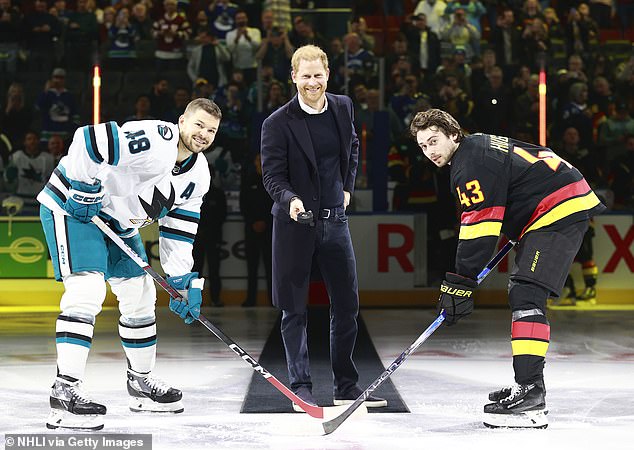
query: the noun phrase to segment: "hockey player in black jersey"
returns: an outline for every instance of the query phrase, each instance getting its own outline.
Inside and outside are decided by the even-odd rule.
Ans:
[[[517,241],[517,252],[510,276],[508,293],[512,316],[511,332],[515,385],[488,394],[491,402],[484,407],[484,424],[490,427],[546,428],[547,424],[543,368],[551,330],[545,314],[548,296],[558,297],[591,218],[605,208],[579,171],[548,148],[501,136],[478,134],[465,136],[458,122],[449,114],[437,108],[416,114],[409,128],[426,157],[439,167],[449,164],[451,189],[460,203],[462,212],[456,259],[456,273],[448,273],[442,284],[438,307],[446,312],[445,324],[452,325],[473,311],[473,291],[477,286],[476,277],[494,252],[501,232],[510,240]]]

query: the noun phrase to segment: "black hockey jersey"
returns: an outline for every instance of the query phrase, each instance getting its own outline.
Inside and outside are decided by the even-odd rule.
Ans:
[[[500,233],[504,233],[510,240],[520,240],[526,233],[547,227],[554,230],[596,215],[605,209],[580,172],[548,148],[515,140],[507,137],[483,134],[474,134],[464,138],[451,160],[451,188],[458,199],[462,209],[458,248],[456,258],[456,270],[458,274],[475,279],[493,253]]]

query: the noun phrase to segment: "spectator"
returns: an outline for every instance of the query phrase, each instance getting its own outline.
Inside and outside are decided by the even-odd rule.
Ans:
[[[114,25],[115,21],[116,14],[116,10],[113,6],[108,6],[103,9],[101,20],[98,20],[99,26],[99,43],[101,47],[107,45],[108,39],[108,35],[110,28]]]
[[[274,23],[274,15],[272,11],[266,9],[261,12],[261,24],[260,28],[261,36],[267,36],[274,26],[276,26],[284,31],[288,30],[280,27]]]
[[[520,94],[514,104],[514,108],[513,119],[515,124],[515,128],[529,132],[533,136],[539,128],[539,77],[536,73],[529,76],[524,94]]]
[[[413,115],[417,112],[415,106],[419,97],[423,95],[420,91],[418,79],[415,75],[411,74],[405,76],[404,83],[400,91],[391,98],[389,102],[390,109],[392,109],[403,125],[409,124]]]
[[[233,164],[243,164],[248,151],[247,127],[250,123],[250,115],[251,111],[246,102],[241,98],[239,85],[231,82],[227,85],[226,92],[226,102],[221,107],[223,115],[223,119],[218,131],[218,144],[222,146],[225,152],[229,150]]]
[[[614,12],[613,10],[614,6],[614,0],[589,0],[590,16],[597,18],[598,26],[601,28],[612,28],[612,19]]]
[[[23,16],[18,7],[12,5],[11,0],[0,0],[0,74],[6,74],[10,79],[14,76],[17,70],[18,54],[22,33]]]
[[[321,48],[326,48],[326,41],[322,36],[314,31],[312,24],[308,22],[301,16],[296,16],[293,20],[293,28],[289,33],[289,38],[292,45],[296,48],[306,45],[311,44],[318,46]]]
[[[577,129],[580,135],[580,146],[589,147],[593,144],[592,127],[592,112],[589,110],[587,102],[588,98],[588,87],[586,83],[581,82],[577,82],[570,87],[569,94],[569,101],[564,107],[560,117],[558,130],[563,130],[571,126]]]
[[[581,15],[577,9],[571,7],[567,20],[565,28],[566,48],[568,55],[575,53],[580,55],[585,59],[589,58],[590,50],[590,39],[596,34],[597,30],[592,30],[592,27],[597,25],[585,20],[583,20]]]
[[[447,22],[445,12],[447,5],[445,1],[441,0],[420,0],[417,5],[413,13],[414,16],[421,14],[425,15],[427,19],[427,23],[431,30],[439,37]]]
[[[402,133],[404,129],[404,124],[395,113],[392,108],[382,109],[380,102],[380,93],[378,89],[367,89],[365,96],[365,107],[359,108],[355,107],[355,116],[354,123],[357,134],[360,135],[363,127],[365,125],[369,141],[373,138],[375,121],[377,118],[376,113],[380,111],[385,111],[388,119],[391,142],[395,141]]]
[[[522,35],[524,47],[524,63],[528,65],[532,70],[536,72],[540,70],[542,66],[546,65],[547,57],[550,47],[550,39],[548,33],[548,29],[541,18],[536,17],[524,28]]]
[[[476,28],[467,21],[464,8],[456,8],[453,14],[453,21],[444,27],[440,35],[441,40],[451,44],[455,47],[460,47],[465,49],[466,53],[467,62],[470,62],[473,56],[479,56],[479,46],[480,34]]]
[[[193,83],[202,78],[215,87],[226,85],[227,81],[226,64],[231,60],[231,54],[225,45],[218,39],[206,30],[204,30],[196,37],[199,44],[193,48],[187,67],[187,73]]]
[[[12,83],[9,87],[7,93],[7,102],[5,107],[0,112],[0,129],[11,141],[12,147],[16,147],[24,142],[25,134],[31,127],[33,119],[33,112],[30,106],[25,105],[24,93],[23,86],[19,83]]]
[[[361,40],[362,48],[371,52],[374,52],[375,44],[375,37],[368,33],[368,28],[367,23],[364,17],[360,16],[354,16],[350,23],[350,32],[358,34]]]
[[[255,81],[257,74],[257,66],[256,53],[261,43],[261,35],[259,29],[248,26],[248,17],[245,11],[238,11],[235,16],[235,28],[226,34],[226,40],[227,46],[232,57],[233,68],[242,70],[244,77],[248,84]]]
[[[355,85],[362,84],[373,87],[378,84],[376,59],[372,53],[362,48],[359,36],[355,33],[349,33],[343,39],[345,52],[347,50],[347,67],[345,54],[333,62],[332,72],[334,72],[335,84],[342,86],[350,92],[352,92]],[[349,84],[344,86],[347,79]]]
[[[610,112],[610,107],[615,104],[616,100],[614,93],[612,91],[610,83],[604,76],[597,76],[592,83],[592,90],[589,95],[590,108],[593,114],[600,116],[599,118],[608,116]]]
[[[246,176],[242,179],[240,194],[240,210],[244,218],[245,250],[247,265],[247,296],[241,306],[246,307],[255,306],[257,300],[258,282],[258,274],[261,260],[263,264],[266,278],[268,304],[272,304],[272,220],[271,209],[273,205],[273,201],[264,188],[262,180],[262,173],[260,153],[257,153],[253,160],[253,167],[248,168]]]
[[[427,17],[423,14],[419,14],[411,17],[410,23],[406,20],[401,28],[407,39],[408,43],[408,47],[413,55],[415,55],[416,65],[417,71],[418,69],[424,78],[434,74],[440,62],[440,41],[438,35],[435,34],[427,24]]]
[[[136,29],[136,34],[140,40],[150,40],[154,37],[152,33],[153,27],[153,23],[148,13],[147,5],[144,2],[134,3],[131,12],[130,24]]]
[[[520,26],[525,29],[531,25],[534,19],[539,19],[544,21],[544,16],[541,10],[541,6],[538,0],[524,0],[524,1],[519,17]]]
[[[415,67],[419,67],[418,59],[419,54],[414,52],[410,52],[409,42],[406,35],[400,32],[392,43],[391,51],[387,52],[385,59],[386,70],[390,73],[395,70],[401,71],[402,75],[406,73],[413,73]],[[401,61],[407,61],[407,69],[405,69],[405,64],[402,64]],[[339,57],[343,59],[343,55]]]
[[[486,14],[486,9],[480,1],[476,0],[457,0],[449,3],[445,10],[445,15],[452,15],[457,9],[462,8],[465,12],[467,21],[477,29],[479,34],[482,35],[481,17]]]
[[[48,153],[53,156],[54,160],[54,164],[56,167],[61,158],[66,155],[67,151],[65,147],[65,143],[61,136],[57,135],[52,135],[49,139],[48,143],[47,148]]]
[[[621,101],[616,105],[614,113],[601,126],[599,130],[599,144],[606,146],[608,159],[611,160],[625,152],[626,137],[630,135],[634,135],[634,118],[631,117],[628,110],[627,104]]]
[[[137,96],[134,106],[134,114],[128,116],[123,120],[126,122],[137,120],[152,120],[157,118],[151,115],[151,102],[150,97],[146,94],[141,94]]]
[[[285,92],[285,88],[282,83],[274,79],[269,85],[266,98],[265,99],[264,112],[266,116],[270,115],[288,101]]]
[[[210,30],[212,34],[222,41],[224,41],[227,33],[235,28],[235,16],[238,9],[238,6],[228,0],[212,0],[209,4],[206,10],[208,17],[210,26]]]
[[[66,71],[60,67],[53,70],[51,79],[48,81],[44,91],[39,94],[36,104],[41,116],[41,141],[46,144],[50,136],[54,134],[60,135],[62,139],[66,139],[70,137],[77,127],[80,119],[75,96],[65,88],[65,81]]]
[[[482,52],[482,58],[471,63],[471,67],[472,71],[471,76],[471,91],[474,92],[480,87],[487,83],[489,75],[494,67],[497,67],[496,60],[496,55],[493,49],[487,49]]]
[[[544,9],[543,14],[544,18],[544,22],[548,29],[548,32],[551,39],[564,39],[564,31],[560,20],[555,9],[550,7]]]
[[[290,0],[264,0],[263,5],[263,11],[270,11],[273,16],[273,25],[278,26],[283,30],[288,32],[292,29],[291,12],[291,4]]]
[[[26,134],[22,149],[17,150],[11,154],[5,173],[5,181],[11,192],[23,198],[24,202],[24,210],[25,214],[36,215],[39,208],[39,204],[35,199],[38,194],[44,187],[54,168],[54,159],[52,155],[46,152],[40,150],[39,138],[37,133],[29,130]]]
[[[491,34],[490,38],[490,42],[496,53],[496,60],[505,73],[506,77],[514,76],[518,66],[519,66],[521,53],[523,49],[521,32],[521,28],[516,25],[513,10],[507,8],[502,11],[497,20],[496,25]]]
[[[115,22],[109,30],[109,48],[107,55],[109,60],[108,65],[111,70],[120,71],[125,71],[129,68],[136,66],[137,55],[135,45],[136,42],[139,38],[135,27],[131,25],[129,18],[129,9],[123,8],[116,13]]]
[[[471,114],[473,110],[473,102],[468,94],[461,88],[458,77],[453,73],[446,73],[444,80],[444,84],[440,87],[435,104],[452,115],[467,130],[473,129],[473,123],[471,118]]]
[[[95,14],[87,9],[88,0],[77,0],[77,7],[75,11],[70,11],[68,15],[68,25],[67,25],[64,39],[65,47],[65,64],[67,68],[71,68],[79,70],[88,70],[92,64],[98,36],[98,24]]]
[[[156,41],[156,49],[155,53],[156,65],[156,72],[160,72],[172,70],[183,70],[185,66],[185,42],[188,40],[191,33],[191,27],[185,15],[177,11],[177,0],[164,0],[163,4],[165,12],[162,17],[153,23],[153,36]]]
[[[190,100],[191,95],[190,90],[183,86],[180,86],[175,89],[174,93],[173,98],[174,107],[168,112],[167,116],[167,120],[173,123],[178,123],[179,117],[184,114],[186,107]]]
[[[192,271],[202,275],[206,260],[208,269],[208,282],[211,304],[217,307],[225,306],[220,297],[222,285],[220,276],[221,250],[223,242],[223,225],[226,220],[227,212],[226,196],[223,190],[215,182],[216,178],[212,166],[209,166],[213,181],[203,199],[198,230],[194,241],[192,253],[194,261]]]
[[[169,90],[170,89],[169,82],[159,74],[156,78],[148,96],[151,104],[150,115],[161,120],[166,120],[168,113],[173,107],[173,100]]]
[[[512,120],[512,99],[510,91],[505,85],[503,79],[503,70],[496,65],[490,70],[487,83],[482,86],[477,92],[475,98],[474,107],[478,114],[474,114],[474,119],[478,127],[483,133],[494,134],[508,135],[511,130]]]
[[[47,4],[45,0],[35,0],[35,6],[34,11],[25,16],[24,25],[24,33],[26,49],[29,53],[28,62],[28,66],[29,70],[42,71],[50,71],[56,62],[56,54],[55,45],[59,38],[62,32],[62,26],[58,19],[47,11]]]
[[[262,44],[256,53],[256,59],[260,61],[262,65],[270,66],[273,70],[273,77],[278,80],[285,81],[288,79],[290,72],[290,58],[295,50],[290,41],[286,32],[277,27],[273,27],[262,41]]]

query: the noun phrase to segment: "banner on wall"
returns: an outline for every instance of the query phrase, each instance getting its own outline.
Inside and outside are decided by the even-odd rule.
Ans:
[[[46,278],[49,257],[43,230],[39,218],[24,217],[9,219],[5,217],[0,217],[0,278]]]
[[[426,262],[424,221],[419,220],[421,216],[407,215],[352,215],[349,221],[356,255],[360,289],[365,290],[411,290],[425,285]],[[634,259],[634,217],[630,215],[606,215],[595,218],[596,236],[594,240],[595,260],[599,269],[598,287],[605,289],[633,289]],[[0,221],[0,278],[46,278],[50,276],[48,252],[39,217],[25,217],[15,218],[9,227],[8,219],[3,217]],[[240,216],[230,216],[223,229],[221,275],[223,279],[223,288],[233,290],[246,289],[246,261],[244,243],[243,223]],[[154,224],[142,229],[141,233],[153,267],[160,271],[158,244],[158,227]],[[510,256],[504,259],[486,281],[484,288],[506,289],[507,277],[513,255],[512,251]],[[259,276],[264,279],[263,267]],[[579,270],[577,263],[572,270]],[[262,280],[260,287],[265,288]]]
[[[417,215],[350,215],[350,228],[357,260],[357,267],[360,289],[365,290],[411,290],[423,286],[421,272],[426,272],[424,246],[425,231],[418,219]],[[595,260],[599,269],[598,287],[612,289],[634,289],[632,278],[634,271],[634,222],[632,216],[618,215],[598,216],[595,221],[596,236],[594,240]],[[237,216],[229,218],[223,229],[221,276],[223,280],[223,289],[246,289],[246,261],[245,257],[242,220]],[[509,271],[513,256],[512,251],[489,276],[483,288],[506,289]],[[152,265],[158,270],[158,233],[155,227],[146,227],[142,231],[148,252],[152,257]],[[261,267],[260,278],[265,277]],[[573,270],[580,270],[575,264]],[[260,289],[265,288],[261,281]]]

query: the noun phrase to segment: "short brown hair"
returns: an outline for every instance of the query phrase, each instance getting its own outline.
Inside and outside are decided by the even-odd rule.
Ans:
[[[201,97],[190,101],[185,110],[184,115],[186,115],[196,110],[201,109],[208,113],[212,116],[220,120],[222,119],[222,113],[219,107],[211,99]]]
[[[320,47],[313,45],[306,45],[297,49],[292,56],[291,61],[292,71],[297,72],[299,66],[300,60],[314,61],[319,59],[322,63],[325,69],[328,69],[328,58],[326,54]]]
[[[410,132],[415,138],[418,132],[433,127],[435,127],[449,138],[453,135],[457,135],[457,139],[456,142],[460,142],[464,137],[464,133],[455,118],[445,111],[438,109],[428,109],[428,110],[417,113],[410,125]]]

